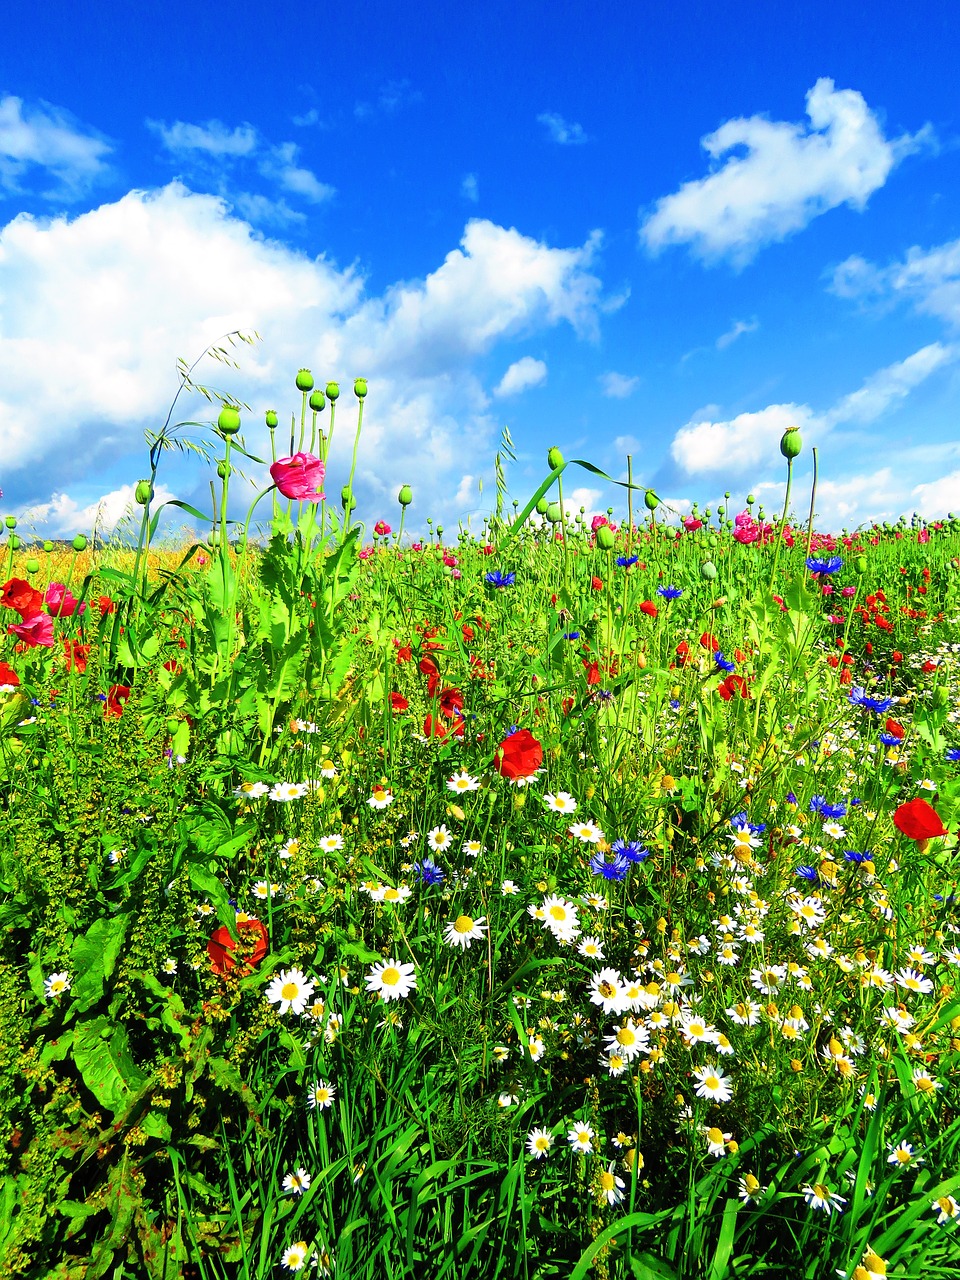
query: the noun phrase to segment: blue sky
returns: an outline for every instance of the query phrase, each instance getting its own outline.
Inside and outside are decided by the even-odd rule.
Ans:
[[[506,423],[520,458],[507,472],[512,496],[525,500],[543,474],[550,444],[623,477],[626,465],[679,509],[753,491],[772,509],[782,500],[781,430],[797,422],[808,445],[797,466],[798,493],[818,445],[820,524],[836,528],[916,510],[931,518],[960,506],[960,110],[953,57],[959,31],[949,6],[872,5],[866,27],[861,3],[757,4],[590,5],[544,4],[306,6],[150,7],[103,3],[85,9],[55,1],[6,16],[0,82],[0,505],[46,533],[66,533],[120,517],[146,464],[143,430],[161,423],[177,384],[175,367],[233,328],[260,331],[259,345],[238,348],[239,371],[203,365],[197,375],[250,403],[243,430],[253,452],[267,450],[263,410],[293,411],[298,367],[343,384],[329,487],[337,494],[351,463],[354,376],[370,381],[356,486],[363,518],[395,518],[397,488],[414,486],[413,525],[480,518],[493,502],[493,456]],[[168,454],[160,470],[161,491],[206,507],[211,473],[195,455]],[[579,471],[568,482],[589,512],[622,505],[618,493]],[[211,417],[201,401],[182,416]]]

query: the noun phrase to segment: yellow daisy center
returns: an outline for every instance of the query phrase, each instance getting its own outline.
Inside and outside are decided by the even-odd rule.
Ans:
[[[722,1132],[717,1127],[711,1127],[707,1133],[707,1137],[712,1144],[721,1144],[724,1140]]]
[[[466,915],[460,915],[454,923],[454,930],[459,934],[464,935],[470,933],[474,927],[474,920],[470,917]]]
[[[637,1038],[635,1032],[629,1027],[622,1027],[617,1031],[616,1036],[618,1043],[624,1046],[629,1046],[634,1044]]]
[[[391,986],[397,985],[400,979],[400,973],[398,969],[392,966],[384,969],[381,975],[381,981],[384,985]]]
[[[298,984],[292,980],[284,983],[281,989],[281,996],[284,1000],[291,1001],[295,999],[299,990]]]
[[[613,1173],[605,1170],[600,1174],[600,1183],[603,1191],[609,1191],[615,1189],[615,1178]]]
[[[392,887],[388,887],[384,893],[384,901],[392,901],[397,899],[400,897],[398,890]]]

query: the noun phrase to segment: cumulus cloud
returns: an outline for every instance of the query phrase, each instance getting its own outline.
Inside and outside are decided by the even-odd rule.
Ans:
[[[873,192],[882,187],[900,158],[931,140],[929,130],[888,140],[877,117],[857,90],[837,90],[832,79],[820,78],[806,96],[807,123],[772,121],[760,116],[729,120],[700,141],[714,168],[708,176],[686,182],[677,192],[659,199],[640,227],[641,240],[654,253],[672,244],[689,244],[696,255],[708,261],[728,256],[737,266],[747,264],[764,245],[782,240],[805,227],[812,219],[842,204],[861,212]]]
[[[611,371],[601,374],[599,380],[602,394],[609,398],[622,399],[629,398],[639,385],[641,380],[638,376],[630,376]]]
[[[397,284],[378,295],[367,295],[359,272],[263,238],[225,202],[175,182],[156,192],[135,192],[75,218],[38,219],[22,214],[0,230],[0,296],[19,298],[0,338],[0,479],[13,509],[50,502],[50,493],[67,494],[80,515],[90,503],[80,495],[87,475],[121,467],[130,481],[144,470],[143,429],[160,424],[176,384],[175,358],[193,357],[221,334],[236,329],[260,331],[264,345],[241,352],[239,373],[216,365],[198,370],[198,379],[225,388],[257,410],[243,419],[253,452],[266,446],[258,438],[263,408],[291,406],[293,372],[311,366],[320,379],[365,375],[370,383],[356,484],[361,502],[394,502],[398,484],[410,480],[419,512],[452,519],[463,476],[479,477],[489,462],[497,425],[488,412],[488,397],[470,363],[505,339],[564,323],[590,338],[602,305],[600,280],[589,270],[599,241],[593,236],[580,248],[556,248],[487,221],[469,221],[459,245],[426,277]],[[198,459],[168,453],[159,479],[200,505],[209,474]],[[349,465],[352,444],[350,396],[342,397],[331,467],[333,475]],[[201,403],[180,405],[182,418],[213,418],[216,410]]]
[[[537,116],[538,122],[544,125],[551,140],[560,145],[582,145],[588,141],[587,135],[580,124],[575,122],[567,122],[559,113],[549,112],[543,112]]]
[[[960,238],[929,249],[913,246],[901,261],[880,267],[856,255],[844,260],[833,272],[831,288],[838,296],[863,300],[903,299],[912,303],[919,312],[937,317],[952,328],[960,328]]]
[[[817,414],[808,405],[791,403],[771,405],[759,411],[743,413],[730,420],[715,421],[709,418],[695,418],[676,433],[671,448],[672,457],[689,474],[729,471],[734,474],[765,466],[775,455],[781,434],[790,426],[799,426],[811,444],[816,444],[833,428],[846,424],[864,424],[874,421],[937,371],[955,361],[960,355],[960,345],[935,342],[869,376],[857,390],[842,397],[826,411]]]
[[[955,470],[950,473],[934,481],[917,485],[910,491],[914,507],[918,513],[927,518],[941,517],[948,512],[960,509],[960,470]]]
[[[547,367],[544,362],[529,356],[525,356],[510,365],[493,393],[498,399],[511,396],[543,383],[547,376]]]
[[[95,529],[104,534],[109,534],[138,508],[135,499],[135,484],[128,483],[84,505],[65,493],[53,493],[48,501],[37,503],[23,512],[22,521],[28,527],[42,525],[47,536],[72,536],[78,532],[89,533]],[[163,485],[156,485],[153,509],[175,497],[174,493]]]
[[[65,110],[44,102],[35,107],[26,105],[21,98],[6,94],[0,101],[0,188],[12,194],[23,194],[26,190],[25,181],[34,169],[43,171],[46,180],[55,178],[55,185],[41,192],[44,198],[69,202],[80,199],[95,184],[108,178],[111,172],[107,159],[114,146],[101,135],[87,126],[82,126]]]

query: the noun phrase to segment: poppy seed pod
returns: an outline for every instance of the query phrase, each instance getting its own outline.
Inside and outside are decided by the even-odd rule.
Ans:
[[[11,534],[8,540],[8,546],[11,551],[15,551],[19,549],[21,544],[21,540],[17,534]]]
[[[367,383],[365,378],[357,378],[354,382],[354,394],[359,399],[363,399],[367,394]]]
[[[647,489],[644,496],[644,503],[647,509],[652,512],[655,511],[659,503],[659,499],[655,492],[651,489]]]
[[[548,506],[546,514],[547,520],[552,523],[559,523],[561,519],[561,510],[558,503],[553,503]]]
[[[314,412],[321,412],[325,408],[326,400],[324,392],[316,388],[311,394],[309,398],[309,407]]]
[[[564,459],[560,450],[556,446],[549,448],[547,457],[548,463],[551,470],[555,470],[564,464]]]
[[[781,439],[780,446],[781,454],[788,459],[792,459],[798,456],[802,448],[802,441],[798,427],[793,426],[786,429]]]
[[[25,561],[25,567],[28,574],[34,574],[40,571],[40,561],[32,557]]]
[[[277,428],[278,422],[278,416],[275,410],[268,410],[265,416],[266,425],[271,431]]]
[[[17,528],[17,521],[15,517],[11,515],[4,518],[5,527],[10,530]]]
[[[240,415],[237,409],[233,406],[229,405],[225,405],[221,410],[219,415],[217,424],[218,428],[223,435],[230,436],[235,434],[239,431],[241,422]]]
[[[546,513],[549,505],[545,497],[539,500],[536,505],[536,513],[543,517]]]
[[[708,581],[712,581],[716,579],[717,575],[717,568],[713,562],[708,560],[702,563],[700,571],[702,578]]]
[[[340,392],[339,385],[336,381],[327,382],[326,389],[326,395],[328,400],[334,402],[339,398]]]
[[[138,482],[135,488],[135,499],[138,504],[144,506],[148,505],[152,500],[154,496],[154,490],[149,480],[143,479]]]
[[[408,485],[403,485],[399,491],[398,496],[398,502],[401,506],[406,507],[412,503],[412,488]]]
[[[314,386],[314,380],[311,371],[307,369],[300,369],[296,376],[296,388],[302,392],[308,392],[312,390]]]
[[[613,549],[615,542],[615,535],[607,524],[598,528],[595,536],[597,545],[601,550],[608,551]]]
[[[72,547],[74,551],[81,552],[85,550],[88,544],[86,537],[82,534],[78,534],[72,541]]]
[[[45,553],[50,554],[54,549],[54,545],[52,541],[46,540],[43,544],[43,549]]]

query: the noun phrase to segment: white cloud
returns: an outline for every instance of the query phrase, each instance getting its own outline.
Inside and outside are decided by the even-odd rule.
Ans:
[[[856,254],[842,263],[833,271],[832,291],[843,297],[864,299],[902,297],[912,302],[918,311],[937,317],[953,328],[960,327],[960,238],[928,250],[915,246],[910,249],[903,260],[884,267],[877,267]]]
[[[753,318],[750,322],[738,320],[725,332],[718,337],[715,344],[717,350],[723,350],[737,340],[741,336],[754,332],[759,329],[759,321]]]
[[[250,124],[240,125],[231,130],[219,120],[213,119],[202,125],[178,121],[168,125],[156,120],[146,120],[147,127],[158,135],[165,149],[177,156],[185,156],[195,151],[216,157],[238,157],[251,155],[259,146],[257,130]]]
[[[537,121],[545,126],[552,141],[560,145],[580,145],[585,143],[589,140],[581,125],[575,122],[567,122],[559,113],[545,112],[538,115]]]
[[[475,173],[469,173],[462,179],[460,190],[462,197],[473,203],[477,203],[479,199],[478,179]]]
[[[271,149],[271,153],[260,162],[260,171],[266,177],[278,181],[285,189],[314,203],[322,203],[335,195],[335,188],[323,183],[309,170],[298,165],[299,148],[293,142],[287,142]]]
[[[282,227],[306,221],[306,215],[301,211],[293,209],[283,198],[273,199],[258,193],[239,192],[232,195],[231,202],[236,211],[250,221],[258,224]]]
[[[525,356],[510,365],[493,393],[498,399],[511,396],[543,383],[547,376],[547,367],[544,362],[529,356]]]
[[[934,481],[917,485],[910,491],[914,506],[918,513],[927,518],[942,517],[950,511],[960,510],[960,470],[956,470]]]
[[[581,248],[556,248],[484,220],[469,221],[460,243],[433,272],[367,297],[359,274],[261,237],[220,198],[193,193],[177,181],[157,192],[136,192],[72,219],[19,216],[0,230],[0,296],[17,297],[0,338],[0,473],[12,509],[48,502],[51,492],[65,495],[75,506],[50,509],[83,513],[85,476],[110,469],[114,490],[144,471],[143,429],[161,422],[176,385],[175,357],[192,358],[218,336],[233,329],[258,330],[265,340],[259,348],[240,347],[240,373],[213,364],[197,371],[199,380],[227,389],[253,406],[243,426],[253,451],[267,449],[261,412],[293,408],[292,376],[300,366],[313,367],[319,383],[337,376],[344,387],[330,466],[338,489],[349,469],[355,419],[349,379],[362,374],[370,380],[356,484],[362,505],[381,501],[389,516],[399,484],[410,481],[421,513],[453,520],[463,475],[480,476],[489,465],[496,429],[484,389],[470,362],[503,340],[566,322],[587,338],[594,334],[602,302],[600,281],[589,270],[598,240],[591,236]],[[202,507],[209,472],[199,460],[168,453],[162,461],[159,480]],[[216,412],[202,403],[180,405],[181,417],[211,420]]]
[[[135,484],[128,483],[83,506],[67,494],[54,492],[48,502],[38,503],[23,512],[22,523],[28,526],[42,525],[47,536],[61,536],[79,533],[89,534],[95,527],[103,533],[111,533],[125,517],[140,509],[135,502]],[[153,509],[174,497],[174,493],[163,485],[156,485]]]
[[[684,183],[676,193],[660,198],[641,226],[641,238],[654,253],[671,244],[690,244],[696,254],[707,260],[728,256],[739,266],[749,262],[763,245],[783,240],[828,210],[844,204],[861,212],[873,192],[883,186],[892,169],[902,157],[930,140],[929,130],[892,140],[885,137],[879,121],[858,91],[836,89],[832,80],[821,77],[805,97],[809,124],[771,121],[759,116],[729,120],[700,141],[715,167],[709,176]]]
[[[79,126],[68,112],[44,102],[36,107],[25,106],[21,98],[7,95],[0,99],[0,187],[13,194],[21,194],[24,189],[22,181],[32,168],[44,170],[56,179],[58,185],[41,193],[46,198],[72,201],[82,197],[93,184],[106,178],[111,173],[105,158],[114,150],[112,144],[91,129]]]
[[[638,376],[630,376],[611,371],[600,375],[599,380],[601,387],[601,393],[608,398],[622,399],[629,398],[639,385],[641,380]]]
[[[874,421],[938,370],[960,357],[960,344],[948,345],[933,343],[869,376],[858,390],[842,397],[826,412],[816,413],[809,406],[791,403],[771,405],[759,411],[743,413],[728,421],[715,421],[709,418],[695,418],[676,433],[671,448],[672,457],[689,474],[729,471],[734,474],[769,465],[778,455],[779,440],[789,426],[799,426],[808,444],[817,444],[834,427],[844,424],[863,424]]]

